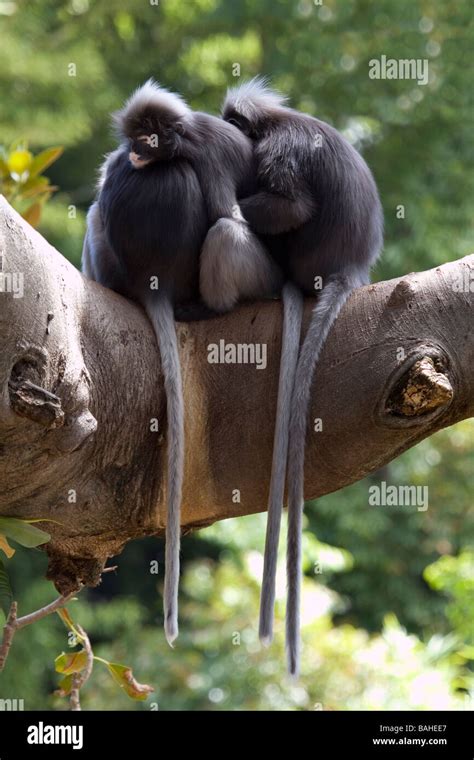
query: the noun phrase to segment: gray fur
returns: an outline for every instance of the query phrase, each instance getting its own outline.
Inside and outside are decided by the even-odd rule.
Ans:
[[[288,282],[283,286],[282,296],[284,312],[282,344],[276,417],[273,451],[272,470],[268,503],[268,512],[260,611],[259,636],[264,645],[270,644],[273,637],[273,624],[277,559],[282,510],[284,498],[285,476],[288,451],[291,401],[293,390],[298,356],[303,310],[303,298],[300,290]]]
[[[179,94],[171,92],[150,78],[147,82],[137,88],[128,99],[122,109],[116,112],[112,117],[118,136],[122,139],[127,136],[130,124],[138,115],[142,116],[146,111],[162,113],[174,119],[179,120],[188,116],[192,113],[190,108]]]
[[[156,115],[156,110],[163,97],[169,109],[176,104],[176,99],[148,84],[133,96],[116,119],[117,126],[124,125],[123,144],[107,156],[101,168],[97,199],[88,212],[82,267],[85,275],[142,304],[152,324],[160,351],[167,406],[167,508],[164,593],[163,597],[165,635],[170,646],[178,635],[178,605],[181,499],[184,468],[184,411],[181,374],[173,309],[174,302],[198,301],[199,255],[208,225],[205,203],[197,177],[189,165],[172,168],[171,158],[142,174],[127,169],[128,141],[126,137],[127,119],[139,129],[141,115],[134,112],[134,108],[150,109],[150,97],[154,103],[152,110],[145,113],[145,118]],[[113,192],[119,192],[125,199],[120,215],[115,214]],[[160,291],[150,291],[150,279],[158,276]]]
[[[191,110],[181,95],[170,91],[158,83],[153,78],[149,78],[143,85],[139,86],[126,103],[123,111],[134,112],[143,108],[144,105],[151,105],[157,111],[162,112],[166,110],[174,113],[176,119],[182,118],[190,114]]]
[[[106,244],[104,237],[100,216],[100,212],[97,201],[90,208],[87,215],[86,228],[86,232],[83,245],[82,258],[82,271],[84,275],[90,279],[95,279],[93,254],[92,253],[98,246],[103,248]]]
[[[281,286],[281,271],[238,212],[237,196],[250,192],[255,183],[252,144],[238,129],[209,114],[192,112],[180,97],[163,89],[151,79],[134,93],[114,119],[121,146],[105,158],[98,185],[98,198],[89,211],[83,254],[83,270],[86,275],[142,304],[152,322],[161,354],[167,403],[168,437],[166,556],[164,591],[165,633],[171,645],[178,633],[178,598],[180,531],[180,510],[184,463],[184,437],[182,383],[172,307],[183,309],[183,313],[202,314],[202,299],[217,312],[228,311],[239,301],[273,295]],[[159,291],[150,292],[150,279],[158,277]],[[145,166],[136,166],[137,156]],[[154,135],[158,141],[143,139]]]
[[[381,251],[383,235],[383,216],[375,182],[365,162],[353,147],[330,125],[285,106],[280,96],[269,89],[265,80],[258,79],[228,92],[223,108],[223,118],[234,124],[253,140],[259,188],[253,194],[239,200],[241,211],[254,231],[265,236],[265,243],[284,270],[284,275],[306,294],[314,296],[315,278],[321,278],[325,287],[319,297],[298,361],[291,405],[288,466],[289,512],[287,559],[288,599],[286,625],[289,672],[296,676],[299,666],[299,604],[301,569],[301,531],[304,491],[304,449],[311,388],[314,371],[327,336],[341,308],[353,290],[369,281],[369,270]],[[275,514],[267,531],[266,562],[268,573],[262,589],[261,636],[266,641],[271,634],[274,588],[271,578],[275,567],[280,519]],[[273,462],[277,469],[286,466],[286,461]]]
[[[148,300],[145,306],[147,313],[153,325],[160,351],[167,402],[168,431],[167,450],[168,463],[167,470],[167,508],[164,593],[164,625],[167,641],[171,646],[178,635],[178,595],[180,568],[181,505],[184,465],[184,408],[181,373],[173,308],[169,299],[159,297]]]
[[[117,157],[123,149],[122,146],[115,150],[110,152],[104,156],[104,160],[99,168],[96,186],[96,189],[99,193],[105,181],[107,176],[107,172],[109,167]]]
[[[266,77],[256,76],[251,80],[228,90],[226,96],[224,106],[224,110],[227,108],[233,109],[250,120],[258,119],[262,113],[279,107],[285,105],[287,97],[269,88]]]
[[[82,254],[82,271],[85,276],[110,288],[120,293],[125,293],[124,276],[120,264],[117,260],[113,251],[107,240],[98,201],[91,205],[87,215],[87,223]]]
[[[305,444],[308,414],[313,376],[322,350],[332,326],[344,304],[354,289],[363,284],[363,279],[356,274],[332,275],[319,296],[309,327],[302,346],[296,372],[291,407],[290,438],[288,468],[288,522],[287,545],[287,572],[288,594],[286,616],[286,643],[289,673],[294,676],[298,675],[299,665],[300,587],[302,571],[301,551],[302,520],[304,504],[304,476]]]
[[[258,239],[250,230],[247,223],[225,218],[218,220],[209,231],[202,247],[200,265],[200,292],[205,303],[217,312],[225,312],[234,308],[239,301],[253,300],[272,295],[281,287],[281,274]]]
[[[91,245],[89,241],[90,236],[89,225],[87,223],[86,231],[84,239],[81,260],[81,268],[82,272],[86,277],[90,279],[94,279],[93,271],[93,267],[91,255]]]

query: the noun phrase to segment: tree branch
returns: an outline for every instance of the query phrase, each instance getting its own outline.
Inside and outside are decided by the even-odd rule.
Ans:
[[[78,624],[75,624],[76,629],[80,635],[87,658],[86,666],[81,672],[73,674],[73,685],[71,689],[70,699],[71,711],[81,711],[80,696],[80,689],[83,687],[90,677],[92,673],[94,662],[94,656],[89,637],[82,627]]]
[[[3,630],[3,637],[0,643],[0,672],[4,669],[14,636],[18,630],[36,622],[51,614],[66,605],[80,590],[80,587],[65,596],[61,596],[49,604],[29,614],[19,618],[17,616],[17,602],[13,601],[11,605],[9,614]]]
[[[10,607],[10,609],[3,632],[3,637],[0,646],[0,673],[2,672],[5,666],[15,633],[17,629],[17,602],[13,601]]]
[[[87,280],[2,200],[0,204],[0,252],[4,256],[0,298],[0,514],[24,518],[48,518],[57,521],[46,525],[53,538],[47,548],[50,558],[49,575],[63,594],[79,584],[96,585],[107,557],[118,553],[130,538],[164,532],[166,487],[164,482],[166,429],[165,402],[159,356],[150,324],[139,307]],[[332,492],[367,475],[432,433],[474,414],[474,340],[473,321],[474,255],[432,270],[369,286],[355,293],[340,315],[323,352],[313,387],[311,418],[322,420],[322,431],[310,424],[307,441],[305,494],[309,498]],[[178,327],[186,410],[186,464],[182,522],[185,530],[265,509],[270,472],[281,338],[281,306],[278,301],[244,305],[228,316]],[[209,363],[209,347],[261,345],[266,351],[266,365]],[[23,275],[23,297],[13,291]],[[313,303],[308,299],[305,315],[308,323]]]

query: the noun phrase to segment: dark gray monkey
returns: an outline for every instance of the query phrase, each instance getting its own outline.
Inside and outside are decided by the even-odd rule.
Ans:
[[[152,322],[161,354],[167,403],[168,439],[167,512],[164,599],[165,631],[170,645],[178,634],[178,601],[181,497],[184,465],[184,414],[181,377],[173,309],[179,307],[199,318],[231,309],[238,301],[272,295],[281,286],[281,272],[238,212],[237,193],[252,185],[253,159],[251,141],[234,127],[217,118],[191,111],[181,98],[150,80],[135,92],[114,118],[121,145],[106,160],[102,168],[97,199],[89,210],[83,253],[83,271],[89,277],[140,303]],[[205,305],[199,304],[200,292]]]
[[[330,125],[286,106],[284,97],[269,89],[264,79],[257,78],[228,92],[223,108],[223,118],[252,139],[257,163],[258,191],[239,202],[242,213],[253,229],[262,236],[265,243],[282,268],[287,279],[308,295],[313,295],[319,282],[323,284],[299,355],[291,398],[288,465],[288,529],[287,562],[288,596],[286,619],[286,634],[288,665],[291,674],[296,675],[299,669],[299,619],[301,571],[301,537],[304,500],[304,456],[311,387],[315,368],[328,334],[343,305],[354,290],[370,282],[370,269],[379,255],[383,244],[383,214],[375,182],[368,167],[358,152]],[[259,633],[264,642],[271,641],[274,609],[276,563],[284,485],[280,482],[272,491],[269,506]],[[301,326],[301,308],[295,301],[295,291],[285,286],[282,299],[292,301]],[[274,462],[274,471],[281,472],[281,463]],[[281,398],[281,406],[286,407],[289,399]],[[285,444],[277,448],[284,454]]]

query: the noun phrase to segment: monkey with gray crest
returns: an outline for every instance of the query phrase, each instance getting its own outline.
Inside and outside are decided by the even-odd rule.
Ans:
[[[181,97],[149,80],[133,94],[114,119],[120,142],[120,147],[107,157],[102,168],[97,197],[88,213],[83,252],[83,271],[85,275],[141,304],[152,323],[160,350],[167,403],[167,507],[164,596],[165,634],[170,645],[178,634],[178,603],[181,497],[184,467],[184,408],[174,311],[181,309],[189,319],[203,318],[232,309],[238,301],[271,296],[281,287],[281,272],[238,211],[237,195],[252,187],[253,159],[251,141],[237,129],[218,118],[192,111]]]
[[[258,191],[239,200],[240,209],[253,230],[259,234],[282,269],[287,280],[299,289],[283,287],[283,300],[286,310],[298,324],[299,334],[302,320],[301,293],[315,296],[315,284],[323,283],[297,361],[296,372],[290,367],[285,367],[289,381],[279,390],[279,406],[285,409],[292,400],[288,440],[288,429],[280,428],[281,439],[273,454],[286,458],[272,463],[275,473],[286,468],[288,450],[288,508],[286,644],[289,672],[296,676],[299,669],[299,633],[301,566],[301,538],[304,501],[304,453],[313,375],[328,334],[341,309],[353,291],[370,282],[370,269],[379,256],[383,242],[383,215],[375,181],[363,158],[338,131],[324,122],[288,107],[285,98],[268,87],[265,79],[258,78],[228,91],[222,110],[223,119],[235,126],[252,140],[257,164]],[[272,640],[276,564],[284,490],[284,477],[272,489],[269,502],[259,633],[264,644]],[[295,361],[295,353],[282,351],[281,378],[285,365]]]

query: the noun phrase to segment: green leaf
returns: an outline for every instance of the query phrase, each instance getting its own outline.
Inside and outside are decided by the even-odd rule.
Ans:
[[[73,674],[69,674],[60,680],[58,684],[58,689],[54,691],[55,696],[64,697],[68,696],[71,692],[73,683]]]
[[[33,197],[39,193],[44,191],[49,185],[49,179],[46,177],[31,177],[22,185],[21,194],[23,198]]]
[[[64,697],[68,696],[71,692],[73,684],[73,674],[70,674],[61,679],[58,685],[58,689],[54,692],[58,696]]]
[[[21,545],[28,548],[36,547],[49,542],[51,536],[47,533],[32,525],[26,520],[21,520],[16,518],[6,517],[0,517],[0,532]]]
[[[67,675],[81,672],[87,666],[87,654],[84,649],[79,651],[71,653],[63,653],[55,659],[55,670],[60,673]]]
[[[33,227],[36,227],[39,223],[41,217],[41,213],[42,209],[41,203],[35,202],[22,214],[23,218]]]
[[[67,609],[68,608],[62,608],[55,610],[67,627],[75,633],[74,621],[72,619]]]
[[[106,664],[108,669],[114,680],[125,692],[130,698],[139,701],[143,701],[147,699],[150,693],[154,691],[152,687],[146,684],[141,684],[137,682],[130,667],[116,663],[112,663],[100,660]]]
[[[0,560],[0,606],[4,613],[7,619],[10,609],[13,599],[13,595],[8,574],[2,560]]]
[[[73,632],[75,636],[80,642],[83,638],[76,628],[74,622],[66,607],[56,610],[58,615],[66,626],[68,628]]]
[[[43,151],[33,158],[29,171],[30,177],[35,177],[57,160],[62,154],[64,149],[61,147],[52,147]]]

